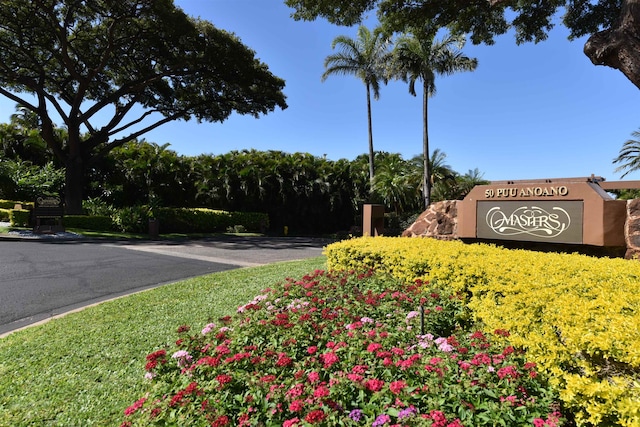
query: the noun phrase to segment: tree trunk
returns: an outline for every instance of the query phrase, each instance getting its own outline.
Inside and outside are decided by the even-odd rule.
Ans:
[[[584,52],[594,65],[605,65],[621,71],[634,85],[640,89],[640,0],[624,0],[622,6],[620,16],[616,26],[606,30],[595,33],[588,39],[584,47]]]
[[[370,99],[370,86],[367,82],[366,86],[367,96],[367,102],[368,124],[368,131],[369,159],[369,163],[370,183],[371,189],[373,188],[374,170],[374,151],[373,147],[372,124],[371,102]]]
[[[66,161],[65,180],[65,193],[64,197],[65,203],[65,214],[70,215],[81,215],[83,212],[82,208],[84,181],[84,172],[85,166],[82,156],[69,156]]]
[[[423,84],[423,190],[424,208],[426,209],[430,206],[431,182],[430,177],[431,173],[429,165],[429,148],[428,125],[428,89],[427,84],[425,81]]]

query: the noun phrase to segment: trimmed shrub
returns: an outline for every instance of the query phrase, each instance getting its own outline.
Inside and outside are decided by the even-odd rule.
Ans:
[[[16,204],[21,204],[23,208],[23,209],[32,208],[33,208],[33,202],[25,202],[21,201],[9,200],[0,199],[0,208],[5,209],[12,209],[14,208]]]
[[[0,221],[7,222],[9,221],[10,211],[12,209],[8,209],[0,208]]]
[[[9,212],[9,220],[12,226],[19,227],[28,227],[30,223],[30,211],[25,209],[19,210],[11,209]]]

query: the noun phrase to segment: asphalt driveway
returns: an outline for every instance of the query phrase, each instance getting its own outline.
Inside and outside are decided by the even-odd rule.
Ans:
[[[132,242],[128,241],[43,240],[0,239],[0,335],[79,308],[120,296],[201,275],[243,267],[262,265],[282,261],[302,259],[319,256],[328,241],[320,239],[248,237],[221,237],[201,240]]]

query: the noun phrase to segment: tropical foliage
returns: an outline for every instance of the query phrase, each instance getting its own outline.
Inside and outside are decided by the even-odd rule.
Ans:
[[[181,156],[167,146],[141,141],[133,141],[113,150],[91,169],[85,193],[89,196],[83,206],[98,215],[112,215],[115,208],[131,208],[139,206],[190,207],[202,207],[237,212],[264,212],[268,214],[272,231],[282,231],[286,225],[292,233],[317,233],[345,231],[363,222],[359,217],[364,202],[381,203],[401,221],[422,212],[421,184],[422,170],[421,158],[404,160],[400,154],[377,152],[374,159],[378,172],[371,187],[368,175],[368,155],[362,155],[351,161],[344,159],[334,161],[304,153],[264,152],[253,150],[234,151],[221,155]],[[64,171],[51,162],[39,166],[23,160],[0,155],[0,197],[22,200],[33,200],[35,193],[45,191],[59,193],[63,190]],[[461,199],[476,184],[481,183],[479,171],[473,178],[457,173],[445,162],[446,154],[436,149],[430,159],[434,200]]]

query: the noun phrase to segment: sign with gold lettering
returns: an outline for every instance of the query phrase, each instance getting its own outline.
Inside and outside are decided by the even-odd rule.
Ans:
[[[569,195],[569,188],[565,185],[559,185],[553,186],[532,186],[520,187],[520,188],[511,186],[499,187],[489,187],[484,190],[484,196],[486,199],[531,198],[541,198],[559,196],[564,197]]]
[[[583,201],[542,200],[526,201],[492,201],[478,201],[477,208],[476,230],[478,238],[504,240],[532,241],[577,244],[583,243]]]

